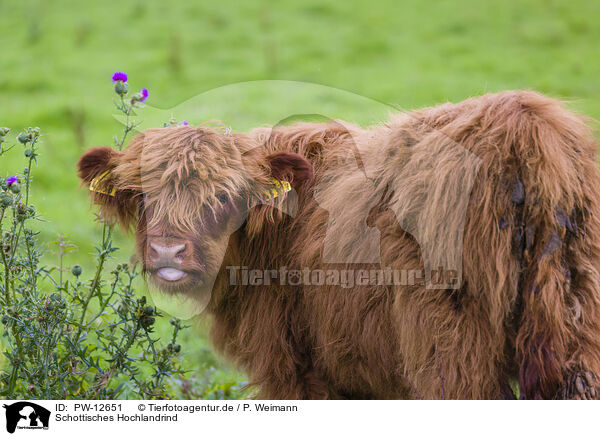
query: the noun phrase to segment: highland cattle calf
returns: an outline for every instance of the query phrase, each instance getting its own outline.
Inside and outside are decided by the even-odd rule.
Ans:
[[[531,91],[489,94],[461,102],[392,116],[385,124],[364,128],[342,122],[302,123],[236,134],[209,127],[170,127],[146,130],[135,137],[124,152],[102,147],[89,150],[79,161],[79,174],[105,218],[135,230],[139,255],[150,281],[164,292],[186,294],[202,304],[212,319],[212,338],[217,349],[246,371],[262,397],[276,399],[393,398],[512,398],[515,383],[524,399],[597,398],[600,367],[600,175],[596,161],[596,143],[584,119],[563,108],[559,102]]]

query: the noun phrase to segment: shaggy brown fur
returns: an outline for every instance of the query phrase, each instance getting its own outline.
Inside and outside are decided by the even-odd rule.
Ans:
[[[137,226],[138,247],[149,274],[154,275],[147,252],[147,238],[159,237],[169,242],[192,242],[194,253],[181,268],[190,272],[188,281],[175,285],[157,282],[165,290],[200,295],[207,274],[216,276],[207,310],[213,318],[212,335],[215,346],[249,374],[251,382],[259,386],[261,397],[285,399],[318,398],[511,398],[510,381],[518,380],[523,398],[594,398],[600,393],[596,375],[600,375],[600,174],[596,165],[596,144],[586,123],[554,100],[530,91],[493,94],[392,117],[386,124],[366,129],[342,123],[300,124],[231,135],[208,128],[174,127],[144,131],[123,153],[99,148],[84,154],[79,164],[80,177],[87,183],[108,168],[117,189],[116,197],[93,193],[106,216]],[[366,285],[347,289],[331,285],[294,287],[276,283],[260,286],[229,285],[228,265],[260,269],[357,269],[357,265],[327,265],[323,255],[323,241],[330,235],[348,260],[359,254],[355,224],[328,220],[332,208],[349,207],[380,231],[381,265],[361,265],[368,267],[423,270],[425,259],[416,233],[432,238],[446,213],[460,208],[451,187],[469,177],[473,187],[466,206],[462,255],[462,278],[459,289],[430,289],[422,283],[409,286]],[[298,197],[298,214],[294,217],[281,213],[283,194],[272,204],[252,206],[253,195],[269,184],[272,175],[292,182]],[[411,233],[398,221],[397,210],[410,210],[431,186],[439,190]],[[449,141],[479,158],[479,169],[472,177],[460,167],[460,156]],[[344,163],[359,150],[361,165]],[[316,187],[322,200],[314,201]],[[426,158],[435,154],[435,164]]]

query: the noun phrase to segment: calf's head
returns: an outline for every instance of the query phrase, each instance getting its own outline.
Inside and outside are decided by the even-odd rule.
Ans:
[[[138,255],[152,283],[167,292],[188,294],[199,300],[205,299],[209,296],[229,243],[229,237],[238,229],[260,208],[263,219],[255,219],[246,231],[256,233],[264,220],[273,215],[265,212],[263,203],[283,204],[292,186],[296,187],[312,175],[311,165],[301,156],[287,152],[269,153],[250,136],[243,134],[227,134],[215,129],[182,126],[146,130],[135,137],[124,152],[105,147],[94,148],[85,153],[78,162],[79,175],[83,183],[89,186],[93,202],[100,205],[100,212],[104,219],[119,223],[125,228],[135,231]]]

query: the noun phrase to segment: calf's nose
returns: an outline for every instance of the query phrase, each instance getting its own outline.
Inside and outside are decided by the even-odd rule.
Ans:
[[[153,263],[161,265],[166,265],[174,263],[180,264],[190,256],[189,243],[185,243],[173,245],[164,245],[157,242],[149,242],[148,249],[148,256]]]

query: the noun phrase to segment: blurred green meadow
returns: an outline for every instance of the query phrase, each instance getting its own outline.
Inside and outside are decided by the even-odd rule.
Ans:
[[[52,241],[64,233],[79,249],[65,259],[89,269],[93,264],[92,250],[102,228],[95,222],[85,189],[80,189],[74,166],[81,152],[92,146],[109,145],[122,128],[116,119],[110,75],[116,70],[127,71],[132,92],[145,86],[150,92],[148,113],[169,116],[176,107],[177,117],[195,124],[223,114],[185,113],[184,101],[233,83],[272,79],[313,83],[343,90],[386,104],[412,109],[505,89],[529,88],[571,101],[571,108],[600,119],[600,2],[589,0],[530,0],[510,2],[389,0],[375,2],[294,0],[229,2],[167,2],[154,0],[86,2],[63,0],[0,0],[0,125],[12,127],[12,135],[28,125],[39,126],[43,134],[40,167],[34,170],[33,202],[46,221],[39,226],[41,242],[48,248],[51,262]],[[183,332],[188,370],[216,366],[223,381],[245,378],[214,357],[207,342],[204,325]],[[225,124],[246,128],[279,112],[286,99],[271,99],[267,92],[248,93]],[[341,117],[352,113],[358,122],[371,122],[384,114],[354,99],[337,99],[330,110]],[[0,160],[0,178],[23,170],[22,147],[16,147]],[[121,247],[114,261],[127,261],[133,251],[131,238],[117,231],[116,244]],[[316,97],[308,106],[328,105]],[[313,98],[298,88],[295,97]],[[212,102],[222,94],[212,94]]]

